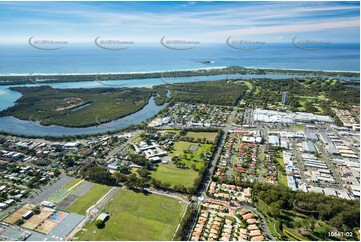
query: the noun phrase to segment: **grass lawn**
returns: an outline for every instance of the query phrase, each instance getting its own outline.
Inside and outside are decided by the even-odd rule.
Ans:
[[[63,187],[66,189],[68,189],[72,187],[81,181],[81,179],[80,178],[76,178],[74,179],[68,183]],[[81,184],[80,182],[79,186]]]
[[[284,175],[281,170],[278,170],[277,173],[277,179],[279,184],[282,184],[287,187],[288,185],[287,175]],[[285,169],[285,166],[284,161],[282,156],[282,152],[279,157],[276,158],[280,165]]]
[[[145,195],[142,193],[136,193],[130,190],[122,190],[120,194],[112,200],[104,211],[110,213],[110,218],[105,224],[105,228],[101,229],[97,228],[94,223],[86,226],[87,231],[79,237],[79,240],[101,240],[105,241],[116,240],[125,240],[132,241],[136,240],[140,241],[149,240],[157,241],[162,240],[172,240],[173,234],[182,216],[185,206],[177,200],[163,196],[153,194],[149,195]]]
[[[71,212],[73,213],[85,215],[86,211],[89,207],[93,205],[103,196],[111,189],[111,187],[103,185],[97,184],[95,184],[84,196],[80,197],[72,204],[68,207],[66,209],[67,212]]]
[[[188,166],[188,169],[177,168],[172,162],[168,164],[159,164],[159,165],[156,171],[152,173],[152,177],[165,183],[170,183],[171,186],[178,185],[182,185],[188,188],[193,186],[193,182],[198,176],[198,172],[192,169],[193,163],[198,170],[205,165],[204,161],[209,159],[204,154],[210,153],[213,145],[209,144],[202,144],[187,142],[175,142],[173,152],[168,154],[170,157],[179,156],[182,162]],[[195,151],[190,152],[189,147],[197,147]],[[184,153],[184,150],[189,151],[189,153]]]
[[[247,81],[244,82],[246,86],[250,89],[252,89],[253,86],[251,82]]]
[[[302,124],[296,124],[289,127],[289,129],[293,131],[297,131],[304,130],[305,126]]]
[[[155,172],[153,172],[151,176],[156,179],[161,181],[163,183],[169,183],[172,185],[170,186],[178,185],[182,185],[188,188],[193,186],[193,182],[198,176],[198,172],[197,172],[192,169],[185,169],[177,168],[174,164],[170,163],[171,164],[159,164],[159,166]]]
[[[179,141],[181,142],[175,142],[174,147],[173,153],[169,153],[169,156],[173,157],[178,155],[181,159],[181,162],[185,163],[189,168],[193,164],[195,164],[197,168],[201,168],[204,164],[203,162],[206,158],[207,159],[204,155],[205,154],[210,153],[213,145],[209,144],[201,144],[197,143],[185,142]],[[190,147],[194,148],[197,147],[196,151],[191,151]],[[184,150],[188,151],[190,153],[184,153]]]
[[[208,141],[213,143],[214,142],[217,135],[217,133],[215,132],[187,132],[186,137],[191,137],[195,139],[195,140],[199,138],[201,139],[206,138],[207,140]]]
[[[142,141],[142,138],[140,136],[136,137],[133,141],[133,143],[137,143]]]

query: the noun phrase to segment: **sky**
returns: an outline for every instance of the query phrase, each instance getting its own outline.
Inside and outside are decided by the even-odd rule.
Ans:
[[[9,43],[20,43],[27,42],[30,37],[80,43],[90,43],[98,36],[104,39],[114,39],[126,41],[159,43],[160,39],[165,36],[170,39],[188,40],[199,41],[205,43],[224,43],[228,37],[244,40],[271,42],[288,42],[295,37],[310,40],[333,42],[360,42],[360,3],[356,2],[190,2],[0,2],[0,44]]]

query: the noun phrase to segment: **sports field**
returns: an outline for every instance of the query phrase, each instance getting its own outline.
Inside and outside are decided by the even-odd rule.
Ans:
[[[172,185],[170,186],[178,185],[182,185],[186,187],[186,188],[194,186],[193,185],[194,181],[198,176],[198,172],[197,172],[192,169],[185,169],[177,168],[174,164],[170,163],[168,164],[159,164],[159,165],[156,171],[152,173],[152,177],[156,179],[161,181],[163,183],[169,183]]]
[[[83,180],[79,178],[76,178],[74,179],[68,183],[64,186],[65,189],[69,189],[78,184],[78,185],[82,184],[79,182]]]
[[[48,199],[47,197],[47,200],[54,203],[58,203],[60,202],[70,194],[71,192],[70,190],[62,188],[63,189],[60,189],[49,197]]]
[[[41,223],[41,225],[36,228],[35,231],[37,231],[41,233],[47,234],[52,230],[58,225],[58,223],[51,221],[47,219],[46,221],[45,219],[45,221]]]
[[[140,241],[149,240],[153,241],[162,240],[172,240],[173,234],[182,216],[185,206],[177,200],[163,196],[153,194],[149,195],[145,195],[142,193],[138,193],[128,190],[123,190],[108,206],[105,210],[111,214],[103,229],[98,229],[94,223],[86,226],[87,231],[80,235],[79,240],[125,240],[132,241],[136,240]]]
[[[204,138],[208,141],[213,143],[214,142],[217,135],[217,132],[187,132],[186,137],[191,137],[195,139],[195,140],[199,139],[203,140]]]
[[[80,197],[73,203],[68,207],[65,210],[68,212],[70,212],[78,214],[85,215],[86,211],[89,207],[93,205],[103,196],[111,189],[111,187],[103,185],[97,184],[95,184],[92,188],[87,191],[84,195]]]

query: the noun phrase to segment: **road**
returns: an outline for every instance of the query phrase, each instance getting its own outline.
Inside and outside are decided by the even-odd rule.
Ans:
[[[301,155],[298,150],[296,143],[296,139],[295,141],[293,138],[292,143],[293,150],[294,160],[298,162],[297,163],[298,168],[301,178],[302,182],[305,184],[307,184],[304,173],[303,161]]]
[[[139,135],[141,131],[138,131],[134,133],[133,136],[129,138],[126,142],[115,148],[111,151],[108,154],[104,160],[107,161],[113,157],[113,156],[122,151],[123,151],[124,148],[126,148],[126,146],[132,142],[133,142],[133,140],[137,138]]]
[[[259,148],[259,169],[260,167],[259,172],[258,180],[260,183],[263,179],[263,154],[265,147],[265,145],[260,145]]]
[[[327,151],[322,147],[324,146],[318,143],[316,143],[314,144],[318,147],[316,148],[321,151],[322,155],[323,159],[324,157],[325,162],[332,173],[333,176],[338,183],[339,184],[335,186],[343,190],[342,182],[342,180],[339,175],[339,174],[335,169],[334,164],[333,166],[332,162],[329,157]]]

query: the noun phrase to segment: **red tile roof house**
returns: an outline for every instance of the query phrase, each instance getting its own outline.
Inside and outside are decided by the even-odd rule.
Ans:
[[[196,237],[199,237],[201,233],[199,232],[193,232],[193,234],[192,235]]]
[[[250,233],[250,235],[251,237],[260,236],[261,234],[260,230],[252,230]]]
[[[245,240],[247,240],[248,236],[246,234],[240,233],[239,238]]]
[[[244,215],[241,217],[245,220],[252,218],[253,218],[254,215],[251,213],[249,213]]]
[[[263,241],[264,239],[264,237],[262,236],[255,236],[257,237],[253,237],[252,236],[251,241]]]
[[[249,212],[248,210],[243,209],[238,212],[241,216]]]
[[[192,236],[191,241],[199,241],[199,237],[196,236]]]
[[[231,225],[233,224],[233,221],[226,219],[225,222],[226,224]]]
[[[252,224],[257,223],[259,222],[255,219],[248,219],[246,220],[247,224]]]
[[[257,230],[258,228],[258,226],[254,224],[250,225],[246,228],[249,230]]]

